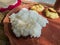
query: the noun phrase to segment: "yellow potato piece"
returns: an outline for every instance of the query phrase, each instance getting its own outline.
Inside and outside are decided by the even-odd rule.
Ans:
[[[32,8],[30,9],[37,11],[37,12],[41,12],[45,9],[44,8],[41,4],[36,5],[32,6]]]
[[[59,17],[59,16],[57,12],[51,12],[47,9],[45,11],[46,13],[46,17],[48,17],[52,19],[60,18]]]
[[[49,13],[48,9],[45,10],[46,16],[46,17],[50,17],[50,13]]]
[[[34,6],[38,9],[40,8],[39,5]]]
[[[34,6],[30,9],[35,10],[36,10],[36,7]]]
[[[54,19],[59,18],[58,14],[56,13],[51,13],[50,18]]]
[[[56,12],[57,11],[53,8],[49,8],[52,12]]]

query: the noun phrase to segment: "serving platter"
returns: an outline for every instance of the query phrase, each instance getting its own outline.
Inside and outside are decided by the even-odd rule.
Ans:
[[[42,33],[40,38],[29,38],[31,37],[23,38],[24,37],[17,38],[13,35],[10,33],[11,27],[9,16],[13,13],[17,13],[20,9],[24,7],[28,8],[32,5],[28,4],[27,5],[19,6],[9,12],[6,16],[3,21],[4,26],[4,30],[5,34],[9,39],[11,45],[60,45],[60,18],[56,19],[51,19],[47,18],[49,22],[49,24],[47,24],[47,26],[42,29]]]

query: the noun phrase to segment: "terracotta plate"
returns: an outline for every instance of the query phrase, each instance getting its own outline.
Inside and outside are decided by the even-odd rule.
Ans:
[[[51,20],[53,19],[48,19],[49,23],[50,24],[46,24],[48,25],[42,29],[42,33],[40,38],[32,38],[28,37],[24,38],[23,37],[17,38],[12,34],[10,33],[11,27],[9,19],[9,16],[11,13],[17,11],[18,10],[20,10],[16,8],[14,11],[10,11],[10,13],[6,15],[6,16],[3,22],[4,24],[4,31],[7,37],[8,37],[11,44],[12,45],[60,45],[60,17],[59,19]]]

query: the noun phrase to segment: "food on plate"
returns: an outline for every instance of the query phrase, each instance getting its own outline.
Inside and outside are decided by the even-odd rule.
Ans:
[[[31,36],[29,37],[38,37],[36,38],[40,37],[42,28],[45,27],[48,22],[48,20],[39,14],[35,11],[33,10],[29,10],[25,8],[22,8],[17,14],[13,14],[10,16],[9,16],[12,27],[12,29],[13,33],[17,36],[15,37],[20,37],[21,36],[25,37],[29,35]]]
[[[45,11],[46,17],[50,17],[48,18],[54,19],[59,18],[59,16],[55,9],[53,8],[47,8]]]
[[[37,5],[34,5],[30,8],[33,10],[37,11],[38,12],[42,12],[44,10],[44,6],[40,4],[35,4]]]
[[[56,12],[57,11],[53,8],[48,8],[48,10],[52,12]]]

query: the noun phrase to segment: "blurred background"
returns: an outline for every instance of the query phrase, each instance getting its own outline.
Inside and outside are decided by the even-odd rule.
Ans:
[[[31,1],[38,2],[42,2],[52,4],[54,4],[56,0],[24,0],[27,1]]]

